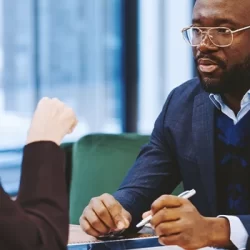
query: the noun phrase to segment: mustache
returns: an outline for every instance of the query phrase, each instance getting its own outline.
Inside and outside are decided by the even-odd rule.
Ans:
[[[214,61],[217,65],[223,69],[226,69],[227,67],[227,65],[225,61],[213,55],[207,55],[202,54],[198,55],[195,59],[195,62],[197,66],[198,64],[198,60],[201,59],[208,59]]]

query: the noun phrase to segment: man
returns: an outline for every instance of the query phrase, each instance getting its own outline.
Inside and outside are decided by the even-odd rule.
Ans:
[[[173,90],[169,96],[160,115],[156,121],[149,144],[142,149],[134,165],[118,190],[113,196],[106,194],[92,199],[83,212],[80,221],[82,228],[88,233],[95,236],[106,233],[112,230],[120,230],[127,227],[134,228],[141,219],[141,213],[150,209],[143,217],[151,213],[153,217],[151,222],[161,243],[167,245],[178,245],[186,249],[194,249],[210,246],[221,248],[227,248],[236,247],[240,249],[250,249],[249,239],[250,229],[250,108],[250,0],[215,0],[211,1],[203,0],[197,0],[193,12],[193,23],[191,27],[183,30],[183,35],[192,47],[199,77],[187,82]],[[190,200],[163,194],[170,194],[181,180],[186,190],[195,189],[197,193]]]
[[[68,214],[68,201],[64,169],[64,155],[59,146],[62,140],[65,135],[72,132],[77,122],[73,111],[57,99],[44,98],[40,102],[34,115],[29,131],[27,139],[27,144],[24,149],[22,168],[22,173],[19,193],[16,201],[12,201],[4,191],[0,184],[0,249],[7,250],[37,250],[57,250],[66,249],[67,244],[69,223]]]

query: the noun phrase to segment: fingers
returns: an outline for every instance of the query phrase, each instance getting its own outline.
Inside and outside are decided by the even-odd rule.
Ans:
[[[128,212],[123,208],[122,209],[122,216],[124,220],[125,224],[125,228],[128,228],[130,224],[132,219],[130,213]]]
[[[185,200],[176,196],[168,195],[164,195],[160,197],[151,205],[151,210],[153,214],[155,214],[160,210],[166,207],[167,208],[173,208],[181,206],[185,201]]]
[[[100,232],[96,231],[85,218],[81,217],[79,223],[80,221],[80,225],[83,230],[84,231],[88,234],[93,236],[96,237],[100,236]]]
[[[68,134],[71,134],[74,130],[78,123],[78,120],[75,118],[73,121],[73,123],[68,132]]]
[[[87,217],[83,216],[83,219],[87,221],[91,227],[92,228],[97,232],[98,232],[98,235],[100,235],[108,233],[110,230],[103,222],[98,216],[90,207],[86,207],[86,212],[88,215]]]
[[[74,112],[73,109],[70,108],[71,116],[73,117],[72,122],[72,124],[68,132],[68,134],[72,133],[77,125],[78,123],[78,121]]]
[[[161,245],[178,245],[180,237],[180,234],[176,233],[178,234],[174,234],[167,236],[160,236],[158,240]]]
[[[180,222],[181,221],[173,221],[169,222],[163,222],[159,224],[154,228],[155,230],[156,235],[160,236],[158,237],[165,236],[169,236],[173,234],[177,234],[182,232],[182,226]]]
[[[118,230],[122,230],[129,227],[129,226],[131,219],[130,214],[122,208],[122,207],[119,202],[116,201],[112,196],[108,194],[103,194],[105,195],[100,196],[100,198],[103,203],[109,212]]]
[[[155,228],[160,224],[166,222],[176,221],[180,219],[180,214],[181,216],[180,209],[180,208],[172,208],[168,209],[164,209],[160,210],[155,214],[154,215],[150,222],[151,225]]]
[[[81,219],[81,225],[83,230],[89,234],[94,236],[98,236],[109,233],[111,231],[119,231],[129,227],[131,219],[131,215],[124,209],[118,201],[116,201],[114,197],[108,194],[104,194],[98,197],[92,198],[88,206],[84,210]]]
[[[57,106],[59,107],[63,107],[66,105],[64,103],[57,98],[56,98],[49,99],[52,101],[50,102]]]
[[[41,106],[42,105],[48,101],[49,100],[51,100],[47,97],[43,97],[38,103],[37,107]]]
[[[94,199],[96,198],[92,199],[90,203],[92,208],[92,209],[97,216],[100,220],[100,222],[102,222],[106,225],[108,229],[110,229],[114,231],[116,228],[116,226],[111,216],[111,215],[108,210],[100,199]]]
[[[159,235],[159,243],[163,245],[178,245],[179,236],[181,235],[182,231],[182,225],[180,221],[179,220],[177,221],[163,222],[159,224],[153,229],[155,229],[155,233],[158,237]]]
[[[177,245],[183,249],[200,249],[203,247],[199,247],[199,245],[203,245],[198,242],[198,240],[195,242],[194,243],[195,239],[192,236],[184,234],[185,233],[174,233],[170,235],[164,235],[159,237],[159,243],[163,245]]]
[[[149,216],[150,215],[152,215],[152,212],[150,211],[146,211],[148,212],[144,212],[142,216],[143,219]]]
[[[65,106],[64,111],[62,114],[63,115],[69,120],[69,123],[67,127],[64,128],[68,130],[65,131],[66,134],[68,134],[72,133],[76,126],[78,122],[78,121],[74,112],[72,108]]]

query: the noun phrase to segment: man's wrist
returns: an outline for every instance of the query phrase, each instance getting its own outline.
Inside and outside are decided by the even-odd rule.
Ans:
[[[209,246],[220,248],[227,248],[232,247],[232,244],[230,240],[230,225],[229,221],[225,218],[206,218],[208,223],[209,235],[208,233],[209,241]]]

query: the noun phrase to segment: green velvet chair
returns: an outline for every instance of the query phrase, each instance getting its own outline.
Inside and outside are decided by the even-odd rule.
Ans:
[[[70,224],[78,224],[83,210],[89,202],[91,198],[98,196],[104,193],[112,193],[116,191],[129,169],[133,164],[139,152],[141,147],[149,141],[149,136],[134,134],[121,134],[117,135],[109,134],[93,134],[82,137],[73,147],[73,154],[72,161],[73,159],[72,178],[70,192]],[[175,191],[175,193],[180,193],[183,186],[179,186]]]

